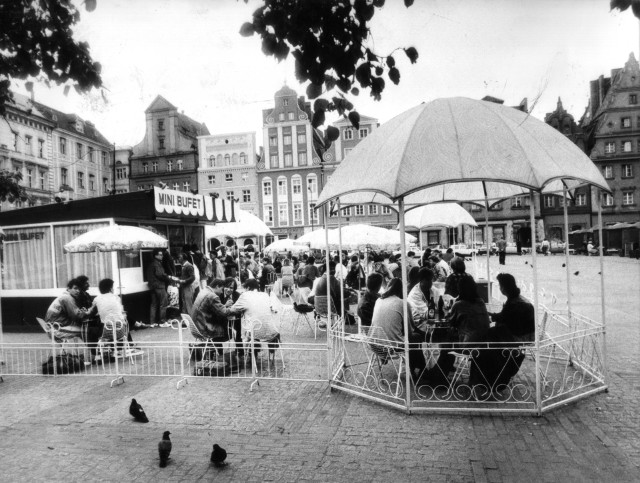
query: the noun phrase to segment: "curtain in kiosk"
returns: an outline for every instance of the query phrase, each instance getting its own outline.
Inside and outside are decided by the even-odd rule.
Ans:
[[[4,229],[5,233],[3,248],[2,287],[6,290],[31,289],[41,289],[54,288],[51,245],[51,227],[36,227],[30,228]]]
[[[82,234],[88,231],[103,227],[108,226],[108,223],[85,223],[54,227],[55,254],[56,260],[56,274],[58,283],[58,287],[66,287],[67,282],[73,278],[82,275],[87,275],[92,286],[96,286],[101,279],[106,278],[113,278],[112,274],[111,259],[112,254],[110,252],[72,253],[65,253],[63,249],[65,244]]]

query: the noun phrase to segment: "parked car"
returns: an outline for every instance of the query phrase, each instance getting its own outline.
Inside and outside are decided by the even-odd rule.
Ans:
[[[452,248],[455,255],[465,257],[469,257],[473,255],[478,253],[478,249],[469,247],[465,244],[455,244],[450,246]]]
[[[485,244],[484,244],[477,246],[477,254],[480,255],[486,255],[487,251],[487,248]],[[490,249],[490,254],[494,256],[497,252],[497,245],[496,243],[492,243]]]
[[[505,253],[506,251],[506,254],[516,254],[518,253],[517,248],[517,244],[514,242],[507,242]]]

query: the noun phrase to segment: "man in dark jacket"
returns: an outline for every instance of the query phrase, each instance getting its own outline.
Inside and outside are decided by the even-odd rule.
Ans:
[[[383,278],[379,273],[374,272],[367,277],[367,289],[360,300],[358,307],[358,315],[362,326],[370,326],[372,321],[374,307],[376,302],[380,296],[379,292],[382,286]]]
[[[210,338],[214,341],[225,341],[229,339],[228,332],[228,322],[229,308],[233,303],[232,297],[223,305],[220,298],[223,294],[226,281],[218,279],[213,279],[209,286],[200,291],[193,305],[191,316],[195,325],[205,337]]]
[[[178,258],[179,262],[182,267],[180,281],[181,307],[183,313],[190,314],[193,306],[194,296],[194,283],[196,279],[194,266],[187,260],[187,256],[183,253],[181,253]]]
[[[163,257],[163,253],[162,249],[153,249],[153,261],[147,269],[147,279],[148,285],[151,291],[150,324],[159,324],[162,326],[169,326],[166,322],[166,309],[168,305],[168,296],[166,288],[166,284],[170,283],[177,279],[166,274],[163,267],[162,261]]]

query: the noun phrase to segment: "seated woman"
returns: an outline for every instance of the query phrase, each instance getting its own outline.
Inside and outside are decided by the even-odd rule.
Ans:
[[[281,273],[282,277],[281,279],[282,289],[282,293],[289,293],[292,288],[294,284],[294,280],[293,269],[288,258],[285,258],[282,263]]]
[[[459,280],[458,287],[458,298],[452,307],[447,317],[450,327],[457,333],[456,337],[459,342],[468,342],[476,332],[484,332],[489,328],[490,322],[489,316],[483,299],[478,296],[476,282],[470,277],[464,277]]]
[[[402,295],[402,280],[394,277],[390,282],[386,290],[375,303],[371,325],[372,329],[377,328],[382,329],[388,341],[399,349],[403,350],[405,337]],[[424,370],[426,363],[421,348],[410,348],[409,357],[409,364],[413,378],[418,377]],[[424,342],[424,334],[415,327],[411,317],[409,317],[409,335],[408,339],[410,344],[418,344]]]
[[[448,276],[445,281],[445,294],[451,295],[453,297],[458,297],[458,286],[460,279],[466,277],[470,277],[470,275],[466,273],[466,266],[463,259],[459,257],[456,257],[451,260],[450,265],[453,273]]]
[[[223,292],[220,298],[222,303],[226,305],[229,300],[233,304],[240,298],[240,294],[237,290],[237,282],[235,278],[228,277],[224,281],[225,285],[224,286]],[[242,347],[242,340],[241,319],[239,315],[232,315],[229,320],[231,326],[234,331],[234,340],[238,349],[238,356],[242,357],[244,355],[244,351]]]
[[[502,311],[499,313],[491,314],[491,318],[496,324],[496,326],[505,326],[511,333],[516,341],[521,342],[530,342],[534,341],[535,333],[535,315],[533,305],[522,297],[513,276],[507,273],[503,273],[496,275],[498,280],[501,293],[507,297],[507,301],[504,303]]]
[[[271,307],[271,302],[268,294],[264,292],[259,292],[259,281],[252,279],[244,283],[245,292],[243,292],[235,303],[230,307],[229,313],[244,314],[244,319],[242,323],[242,327],[244,334],[244,340],[250,340],[250,335],[247,323],[250,320],[257,320],[261,323],[254,328],[254,340],[259,341],[266,342],[275,344],[280,342],[280,335],[273,322],[274,316]]]

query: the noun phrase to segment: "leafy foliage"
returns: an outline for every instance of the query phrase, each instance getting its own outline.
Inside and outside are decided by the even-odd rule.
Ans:
[[[385,0],[264,0],[264,4],[253,13],[253,20],[242,25],[239,33],[244,36],[258,35],[262,40],[262,51],[280,61],[286,59],[290,53],[294,57],[296,78],[302,83],[309,82],[306,93],[310,99],[315,99],[337,88],[338,93],[330,99],[318,99],[314,104],[313,127],[324,124],[326,111],[336,111],[341,115],[347,114],[352,123],[357,129],[360,117],[352,104],[344,95],[359,96],[360,88],[367,89],[375,100],[380,100],[386,85],[385,77],[395,84],[400,83],[400,73],[393,55],[400,49],[413,64],[418,60],[418,51],[412,47],[397,49],[389,55],[378,55],[368,45],[371,35],[369,24],[377,10],[384,5]],[[413,4],[413,0],[404,0],[407,7]]]
[[[7,170],[0,170],[0,201],[4,202],[5,201],[13,202],[17,200],[25,201],[29,198],[24,187],[20,183],[22,180],[22,174],[18,172],[11,172]]]
[[[39,78],[48,85],[50,81],[60,84],[71,83],[78,91],[83,92],[102,85],[100,64],[92,60],[87,42],[78,42],[73,37],[74,33],[72,27],[80,20],[80,13],[70,0],[14,0],[0,2],[0,115],[4,115],[6,102],[13,98],[9,88],[11,79]],[[96,0],[87,0],[84,5],[89,12],[96,7]]]
[[[610,0],[610,6],[611,10],[617,9],[621,11],[626,11],[630,6],[634,15],[638,18],[640,18],[640,0]]]

